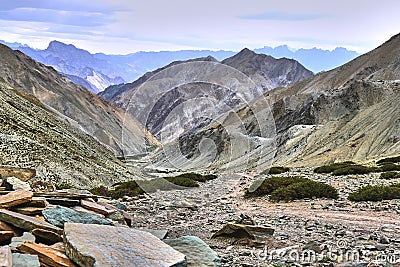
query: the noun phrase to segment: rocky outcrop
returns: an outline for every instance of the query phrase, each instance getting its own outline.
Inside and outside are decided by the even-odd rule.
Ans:
[[[72,126],[90,135],[109,149],[118,155],[122,155],[126,152],[130,154],[136,154],[145,152],[148,146],[156,142],[138,121],[126,114],[124,110],[107,102],[84,88],[75,84],[52,68],[39,63],[30,58],[21,52],[12,50],[4,45],[0,45],[0,83],[13,89],[28,93],[26,97],[36,97],[36,101],[52,112],[57,114]]]

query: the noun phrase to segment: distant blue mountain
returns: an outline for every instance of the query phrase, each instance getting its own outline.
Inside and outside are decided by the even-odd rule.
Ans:
[[[346,63],[351,60],[361,55],[354,51],[350,51],[342,47],[338,47],[331,51],[329,50],[324,50],[317,48],[307,49],[291,50],[287,45],[283,45],[274,48],[265,46],[264,48],[256,49],[255,48],[254,52],[259,53],[270,55],[276,58],[282,58],[284,57],[294,59],[298,61],[302,64],[308,69],[316,73],[319,72],[332,69]]]
[[[73,45],[64,43],[57,41],[52,41],[45,50],[33,49],[26,45],[18,43],[11,43],[0,40],[0,42],[16,50],[20,50],[37,61],[53,67],[58,71],[68,76],[75,82],[85,87],[95,93],[102,91],[107,87],[111,85],[127,82],[132,82],[147,72],[154,70],[175,61],[211,56],[220,61],[232,56],[237,53],[233,51],[190,50],[172,51],[148,52],[138,52],[126,55],[108,55],[100,53],[92,54],[85,50],[77,48]],[[280,58],[284,57],[297,60],[308,69],[316,73],[325,70],[329,70],[345,63],[359,55],[353,51],[349,51],[344,48],[337,48],[331,51],[314,48],[312,49],[300,49],[293,52],[288,46],[284,45],[273,48],[271,47],[266,47],[254,50],[254,52],[270,55],[276,58]]]

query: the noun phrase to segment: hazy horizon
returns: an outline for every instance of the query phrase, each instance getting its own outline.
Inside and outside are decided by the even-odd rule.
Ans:
[[[166,2],[151,0],[145,2],[136,0],[130,1],[125,0],[84,2],[76,0],[62,0],[58,1],[44,0],[28,0],[12,1],[0,0],[0,28],[4,41],[26,44],[34,48],[43,49],[54,39],[95,53],[116,54],[128,54],[140,51],[214,50],[239,51],[244,48],[254,49],[266,46],[273,47],[287,45],[294,49],[309,49],[314,47],[326,50],[342,47],[360,53],[370,51],[398,33],[397,27],[400,23],[400,17],[397,12],[400,2],[393,0],[382,0],[379,5],[372,1],[363,1],[361,5],[351,1],[338,0],[330,4],[324,1],[311,0],[299,1],[292,0],[276,1],[229,1],[225,0],[215,1],[189,2],[181,0],[173,0]]]

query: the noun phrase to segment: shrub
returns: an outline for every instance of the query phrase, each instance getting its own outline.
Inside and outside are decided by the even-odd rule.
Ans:
[[[136,181],[128,181],[126,182],[118,183],[113,190],[109,190],[108,194],[111,198],[116,199],[121,198],[124,196],[129,196],[131,197],[140,195],[145,193],[141,187],[140,187]]]
[[[281,201],[279,200],[290,201],[295,199],[314,198],[323,198],[321,197],[336,199],[338,198],[338,193],[336,189],[330,185],[323,183],[309,180],[304,182],[296,183],[292,184],[286,187],[281,187],[276,190],[271,194],[270,199],[273,201]]]
[[[377,162],[378,166],[379,165],[386,163],[399,163],[400,161],[400,156],[396,156],[398,157],[391,157],[382,159]]]
[[[397,185],[385,186],[365,186],[350,194],[349,193],[348,199],[352,201],[379,201],[384,200],[399,199],[400,197],[400,184],[395,184]]]
[[[380,178],[381,179],[393,179],[400,178],[400,173],[392,171],[387,171],[389,172],[385,172],[381,173]]]
[[[328,165],[321,166],[314,169],[314,172],[317,173],[330,173],[338,169],[345,168],[343,167],[348,167],[354,165],[355,165],[355,163],[350,161],[345,161],[347,162],[335,163]]]
[[[309,179],[297,176],[289,177],[273,177],[265,179],[255,190],[251,192],[248,188],[245,195],[250,196],[258,196],[271,194],[274,191],[281,187],[285,187],[295,183],[310,181]]]
[[[400,165],[399,165],[392,163],[382,163],[380,167],[380,171],[384,172],[393,171],[400,171]]]
[[[89,190],[92,194],[102,196],[107,196],[109,195],[108,188],[104,186],[101,185],[101,186],[93,188]]]
[[[271,174],[280,174],[290,171],[290,168],[286,167],[282,167],[279,166],[275,167],[271,167],[268,171],[268,169],[263,171],[263,172],[259,173],[262,175]]]
[[[177,176],[175,177],[180,177],[189,179],[200,182],[204,182],[215,179],[219,176],[211,174],[207,175],[203,175],[196,173],[184,173]]]
[[[363,174],[367,174],[373,171],[374,170],[369,167],[360,165],[353,165],[349,166],[337,169],[332,172],[332,175],[338,176],[341,175],[346,175]]]
[[[176,177],[168,177],[164,179],[168,181],[170,181],[169,182],[179,186],[188,187],[198,187],[199,185],[196,180],[195,180],[188,178],[178,176]]]

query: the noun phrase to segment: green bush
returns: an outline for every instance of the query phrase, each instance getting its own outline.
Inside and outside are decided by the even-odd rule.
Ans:
[[[360,188],[355,192],[349,194],[348,199],[352,201],[379,201],[384,200],[399,199],[400,197],[400,184],[395,184],[397,185],[383,186],[370,186],[370,185]]]
[[[367,174],[373,171],[374,170],[369,167],[360,165],[353,165],[349,166],[337,169],[332,172],[332,175],[338,176],[341,175],[346,175],[363,174]]]
[[[259,196],[271,194],[274,191],[281,187],[285,187],[295,183],[310,181],[309,179],[297,176],[289,177],[291,176],[287,177],[274,177],[268,178],[263,181],[260,186],[257,187],[255,191],[251,192],[250,193],[249,188],[246,192],[246,196]]]
[[[219,176],[211,174],[207,175],[203,175],[196,173],[184,173],[177,176],[176,177],[186,178],[189,179],[200,182],[204,182],[215,179]]]
[[[381,179],[393,179],[400,178],[400,173],[392,171],[387,171],[389,172],[385,172],[381,173],[380,178]]]
[[[379,165],[386,163],[400,163],[400,156],[396,156],[398,157],[391,157],[382,159],[377,162],[378,166]]]
[[[186,187],[198,187],[199,185],[196,180],[195,180],[188,178],[178,176],[176,177],[168,177],[164,179],[167,180],[167,181],[176,185]]]
[[[100,196],[107,196],[109,195],[108,188],[104,186],[101,185],[101,186],[93,188],[89,190],[92,194]]]
[[[330,173],[338,169],[344,168],[347,167],[354,165],[355,165],[355,163],[350,161],[345,161],[347,162],[335,163],[318,167],[314,169],[314,172],[317,173]]]
[[[297,183],[292,184],[286,187],[281,187],[276,190],[271,194],[270,199],[273,201],[279,201],[283,200],[285,201],[289,201],[297,199],[312,198],[321,198],[326,197],[324,198],[338,199],[338,193],[336,189],[330,185],[324,183],[308,180],[308,181]]]
[[[123,182],[119,183],[115,186],[113,190],[109,190],[107,195],[114,199],[118,199],[123,197],[124,196],[129,196],[131,197],[140,195],[145,193],[141,187],[140,187],[136,181],[126,181],[128,182]]]
[[[264,170],[264,171],[260,173],[260,175],[273,174],[280,174],[290,171],[290,168],[286,167],[276,166],[278,167],[271,167],[270,169]]]
[[[382,163],[380,167],[380,171],[382,172],[395,171],[400,171],[400,165],[392,163]]]

